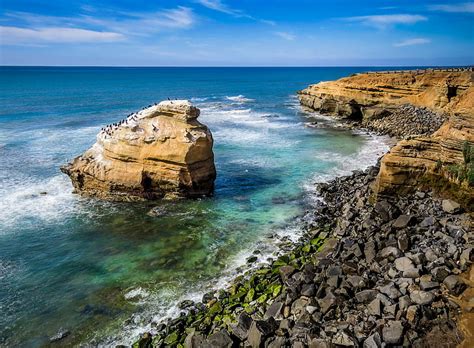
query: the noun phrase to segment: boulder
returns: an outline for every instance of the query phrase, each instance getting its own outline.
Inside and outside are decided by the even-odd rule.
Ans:
[[[456,213],[460,211],[460,204],[450,199],[446,199],[442,201],[442,207],[445,212],[452,214]]]
[[[403,333],[403,326],[401,321],[390,321],[383,327],[382,331],[383,341],[388,344],[397,344],[401,341]]]
[[[223,330],[216,332],[209,336],[205,342],[203,343],[202,347],[207,348],[230,348],[234,346],[234,342],[233,341],[226,330]]]
[[[165,101],[142,110],[111,126],[104,127],[98,135],[96,143],[83,154],[60,169],[70,177],[76,193],[111,200],[122,201],[185,197],[196,197],[212,194],[216,175],[213,151],[213,138],[208,128],[197,120],[200,111],[185,100],[179,101]]]
[[[261,320],[253,321],[249,331],[247,340],[249,345],[253,348],[258,348],[262,345],[266,338],[270,336],[276,330],[278,326],[276,322],[272,317],[267,320]]]
[[[410,297],[411,301],[417,304],[422,305],[426,305],[431,304],[434,300],[435,296],[430,292],[418,290],[414,290],[410,295]]]
[[[444,279],[443,283],[450,292],[456,296],[460,295],[467,287],[467,286],[462,279],[462,278],[456,275],[449,275]]]
[[[393,227],[400,229],[404,228],[410,225],[414,221],[416,220],[414,216],[408,215],[400,215],[393,223]]]

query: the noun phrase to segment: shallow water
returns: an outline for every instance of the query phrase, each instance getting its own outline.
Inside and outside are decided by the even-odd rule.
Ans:
[[[314,115],[301,111],[294,92],[318,81],[333,79],[366,69],[360,68],[0,68],[0,313],[0,346],[39,346],[49,342],[49,338],[62,328],[71,331],[70,342],[89,342],[93,344],[130,343],[152,319],[157,320],[176,313],[176,300],[187,298],[199,299],[208,289],[225,284],[254,249],[259,249],[261,261],[276,251],[268,235],[277,234],[296,239],[301,231],[297,221],[317,198],[312,191],[313,182],[327,180],[374,163],[387,148],[384,139],[337,129],[333,120],[317,116],[321,129],[304,126]],[[192,99],[201,110],[200,120],[211,128],[215,142],[214,148],[218,175],[214,198],[176,202],[134,203],[107,203],[79,197],[71,193],[72,187],[67,177],[59,172],[60,166],[89,147],[102,125],[111,123],[142,107],[167,98]],[[161,206],[167,213],[160,217],[152,217],[146,214],[154,206]]]

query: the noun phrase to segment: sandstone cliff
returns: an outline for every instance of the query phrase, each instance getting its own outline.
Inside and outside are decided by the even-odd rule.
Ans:
[[[323,113],[361,122],[363,126],[396,136],[408,138],[402,140],[383,157],[377,183],[377,193],[381,195],[412,191],[416,188],[424,185],[435,186],[444,190],[449,186],[452,192],[460,195],[472,204],[473,191],[474,121],[474,73],[470,71],[436,71],[427,70],[387,73],[370,73],[360,74],[334,81],[317,83],[298,93],[301,104]]]
[[[422,107],[427,107],[435,111],[453,113],[463,113],[472,111],[473,104],[472,95],[473,71],[433,71],[427,70],[422,72],[412,71],[389,73],[372,73],[358,74],[335,81],[321,82],[311,86],[299,92],[299,97],[302,104],[321,112],[333,114],[343,117],[357,119],[368,119],[381,117],[402,104],[410,104]]]
[[[60,169],[70,177],[76,193],[112,200],[133,200],[184,197],[193,197],[212,194],[216,174],[212,149],[213,141],[211,133],[206,126],[198,122],[199,110],[187,101],[165,101],[130,115],[126,119],[115,124],[104,127],[98,135],[96,143],[82,155]]]

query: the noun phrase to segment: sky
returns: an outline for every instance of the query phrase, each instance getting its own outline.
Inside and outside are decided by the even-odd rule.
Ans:
[[[429,1],[421,0],[238,0],[27,0],[0,0],[0,65],[85,66],[395,66],[474,65],[474,3],[452,0]]]

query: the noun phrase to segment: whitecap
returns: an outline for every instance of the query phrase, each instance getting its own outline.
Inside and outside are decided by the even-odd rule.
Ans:
[[[226,96],[226,99],[234,102],[243,103],[256,101],[253,99],[247,98],[243,95],[239,95],[235,96]]]
[[[68,178],[64,175],[58,175],[44,181],[29,179],[21,183],[16,182],[13,186],[7,187],[6,183],[1,191],[2,197],[0,201],[0,225],[4,228],[0,228],[3,233],[16,227],[24,227],[25,224],[33,224],[38,220],[45,222],[52,222],[61,219],[75,212],[74,202],[76,200],[72,193],[72,186]]]
[[[192,102],[201,102],[206,101],[210,98],[204,97],[193,97],[189,100]]]
[[[126,293],[125,292],[124,298],[128,300],[140,298],[145,298],[150,296],[150,293],[142,288],[140,287],[139,287],[131,290]]]

